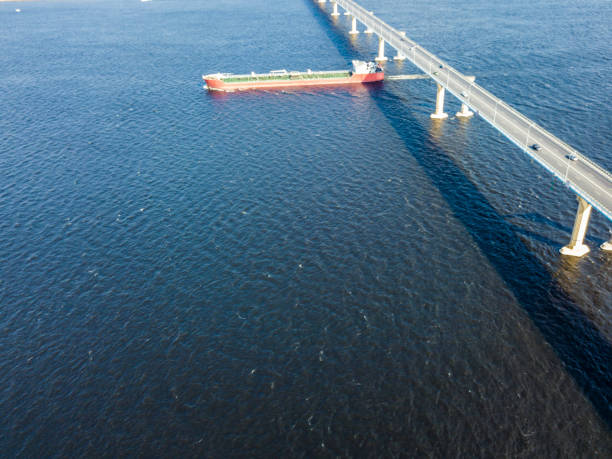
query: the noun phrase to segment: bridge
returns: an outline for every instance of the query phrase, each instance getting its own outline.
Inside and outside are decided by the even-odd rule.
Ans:
[[[464,75],[406,36],[405,32],[395,29],[352,0],[330,0],[332,7],[331,16],[340,16],[338,6],[344,10],[344,14],[351,17],[351,29],[349,33],[353,35],[360,33],[357,29],[357,21],[366,26],[365,33],[378,35],[379,41],[377,61],[386,61],[385,43],[397,51],[396,60],[408,60],[437,83],[436,109],[431,118],[443,120],[448,116],[444,111],[445,90],[463,102],[461,109],[455,116],[468,117],[478,114],[562,182],[576,194],[579,203],[570,243],[560,250],[561,254],[581,257],[590,251],[584,240],[593,207],[612,221],[612,174],[480,86],[475,81],[475,77]],[[612,238],[600,246],[603,250],[612,251]],[[327,0],[314,0],[320,4],[325,4]]]

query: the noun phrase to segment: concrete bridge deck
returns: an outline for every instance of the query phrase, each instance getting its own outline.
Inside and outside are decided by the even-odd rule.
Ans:
[[[463,74],[406,36],[406,34],[392,27],[352,0],[332,0],[333,15],[338,15],[338,6],[342,7],[348,15],[352,16],[352,30],[348,33],[357,34],[356,21],[363,23],[367,28],[366,33],[376,33],[379,38],[379,55],[377,60],[387,60],[384,56],[384,44],[388,44],[397,50],[398,58],[408,60],[438,83],[438,91],[436,112],[431,118],[444,118],[448,115],[443,113],[444,90],[448,90],[465,105],[457,116],[470,116],[469,107],[570,188],[585,202],[581,201],[570,245],[577,247],[577,253],[571,253],[569,249],[562,253],[573,255],[583,255],[589,249],[582,244],[581,233],[583,239],[592,206],[612,221],[612,174],[510,106],[474,82],[474,78]],[[579,231],[577,226],[584,226],[584,231]],[[609,244],[601,247],[605,249],[612,248]],[[322,4],[326,0],[317,0]]]

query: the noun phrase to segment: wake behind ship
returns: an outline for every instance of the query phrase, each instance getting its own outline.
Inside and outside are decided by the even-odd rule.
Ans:
[[[377,82],[384,79],[384,73],[381,67],[372,62],[352,60],[353,70],[319,71],[311,71],[301,72],[282,70],[275,70],[265,74],[258,74],[254,73],[241,75],[219,73],[215,74],[203,75],[208,90],[231,91],[264,88],[273,88],[297,86],[334,85]]]

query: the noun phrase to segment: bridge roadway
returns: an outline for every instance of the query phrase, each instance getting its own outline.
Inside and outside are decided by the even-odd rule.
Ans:
[[[588,158],[474,82],[472,78],[464,75],[396,29],[387,24],[372,13],[351,0],[332,0],[332,4],[336,3],[357,20],[391,46],[396,49],[399,55],[407,59],[465,104],[508,138],[586,201],[612,221],[612,174],[593,162]],[[541,149],[535,150],[531,146],[535,144],[539,145]],[[577,160],[571,161],[572,156]]]

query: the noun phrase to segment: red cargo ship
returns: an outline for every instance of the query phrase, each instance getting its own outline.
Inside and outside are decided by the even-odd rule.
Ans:
[[[276,70],[266,74],[257,74],[253,73],[244,75],[223,74],[219,73],[215,74],[203,75],[208,90],[231,91],[264,88],[276,88],[296,86],[333,85],[377,82],[384,79],[383,69],[374,63],[354,60],[352,71],[316,71],[298,72],[282,70]]]

